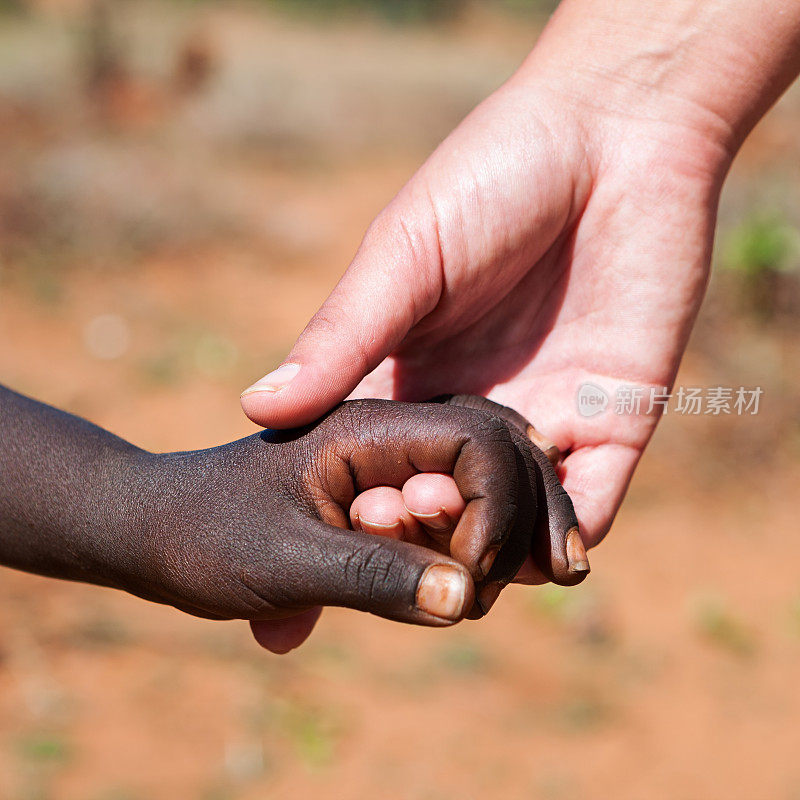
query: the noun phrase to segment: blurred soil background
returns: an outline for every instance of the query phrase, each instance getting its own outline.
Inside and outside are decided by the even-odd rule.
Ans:
[[[796,505],[800,462],[800,322],[800,91],[795,87],[756,130],[738,160],[725,190],[712,285],[677,384],[763,388],[758,416],[666,415],[611,535],[592,556],[592,578],[576,590],[511,588],[487,620],[446,631],[415,629],[339,610],[328,611],[309,645],[286,659],[258,650],[244,623],[209,623],[108,591],[3,571],[0,586],[0,799],[13,800],[248,800],[252,798],[515,798],[799,800],[800,530]],[[278,362],[348,262],[367,224],[449,129],[517,67],[551,10],[547,3],[288,0],[258,3],[44,0],[0,5],[0,380],[14,388],[89,418],[144,447],[161,450],[207,447],[253,431],[240,412],[237,392]]]

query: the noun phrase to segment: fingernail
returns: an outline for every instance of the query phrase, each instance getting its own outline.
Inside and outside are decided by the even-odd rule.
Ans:
[[[527,433],[528,437],[547,457],[553,466],[557,465],[561,458],[561,453],[558,447],[551,441],[542,436],[530,423],[527,427]]]
[[[242,392],[242,396],[260,392],[276,392],[288,385],[299,373],[301,366],[295,363],[288,363],[282,365],[253,384]]]
[[[574,527],[568,531],[566,538],[566,552],[570,572],[587,573],[591,570],[585,547],[577,527]]]
[[[503,588],[502,584],[498,582],[494,582],[485,586],[478,595],[477,602],[485,616],[494,604]]]
[[[480,561],[479,566],[482,573],[482,577],[485,578],[488,574],[496,558],[499,551],[499,547],[494,547],[489,549]]]
[[[453,527],[452,521],[443,508],[433,514],[423,514],[411,512],[413,516],[425,525],[433,530],[447,530]]]
[[[467,583],[465,574],[456,567],[443,564],[429,566],[424,572],[418,586],[416,598],[417,607],[421,610],[440,618],[452,621],[460,619],[463,613],[466,595]]]
[[[374,535],[378,535],[386,537],[400,539],[404,533],[405,527],[402,521],[400,520],[390,524],[372,522],[357,515],[356,520],[359,526],[362,531]]]
[[[557,446],[553,445],[543,451],[553,467],[556,467],[561,460],[562,456],[560,449]]]

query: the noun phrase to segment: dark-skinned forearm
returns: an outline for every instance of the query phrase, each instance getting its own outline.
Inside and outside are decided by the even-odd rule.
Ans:
[[[129,567],[140,558],[138,496],[151,455],[87,421],[0,387],[0,564],[49,576],[125,588]]]

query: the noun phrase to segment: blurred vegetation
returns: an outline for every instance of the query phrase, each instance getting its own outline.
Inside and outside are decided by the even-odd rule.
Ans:
[[[727,235],[723,244],[720,266],[736,277],[740,304],[750,311],[761,321],[770,320],[782,312],[794,314],[800,309],[798,304],[800,289],[800,235],[797,228],[789,223],[782,214],[758,211],[740,221]]]
[[[451,643],[438,653],[438,660],[448,673],[448,677],[453,674],[470,675],[488,674],[491,670],[491,659],[480,643],[472,639],[462,638]]]
[[[324,17],[347,15],[366,15],[393,23],[439,23],[457,20],[471,9],[483,8],[495,13],[508,13],[518,15],[537,16],[548,15],[554,11],[558,4],[558,0],[254,0],[254,5],[260,5],[290,13]],[[0,13],[23,13],[31,10],[35,5],[25,0],[0,0]],[[224,5],[228,0],[171,0],[171,2],[203,6]],[[113,4],[117,0],[88,0],[87,7]]]
[[[567,588],[554,585],[544,585],[533,592],[528,601],[529,609],[536,618],[546,620],[563,629],[576,644],[596,650],[613,648],[617,638],[614,622],[609,616],[607,607],[590,584]]]
[[[49,732],[36,732],[21,738],[18,744],[19,754],[27,761],[40,765],[64,764],[72,758],[73,752],[70,744],[61,734]]]
[[[388,21],[398,23],[415,23],[448,22],[458,19],[471,8],[478,6],[488,7],[497,12],[537,15],[550,14],[558,4],[557,0],[484,0],[480,2],[473,0],[277,0],[277,4],[287,10],[309,14],[332,15],[346,13],[367,13]]]
[[[332,280],[344,261],[341,231],[325,232],[326,225],[358,226],[336,208],[350,205],[359,219],[401,179],[469,109],[511,73],[538,27],[533,18],[551,11],[555,2],[260,0],[244,6],[220,1],[159,0],[145,4],[108,0],[83,5],[80,17],[27,13],[27,3],[0,2],[0,124],[0,271],[19,277],[25,299],[48,306],[31,315],[61,316],[87,354],[105,359],[98,370],[109,387],[118,378],[108,352],[110,311],[145,341],[128,352],[124,386],[155,427],[182,412],[192,379],[230,396],[267,363],[278,363],[291,343],[291,333],[265,332],[271,306],[259,303],[257,326],[234,303],[217,318],[226,298],[184,309],[178,292],[205,278],[197,256],[209,244],[222,250],[214,268],[232,282],[299,274],[292,296],[303,300]],[[86,725],[105,736],[105,713],[91,708],[105,681],[121,687],[158,716],[151,726],[137,710],[123,720],[126,736],[173,737],[173,729],[157,724],[185,692],[210,709],[215,725],[237,725],[218,753],[200,739],[206,791],[183,794],[203,800],[221,800],[269,794],[271,785],[288,771],[299,785],[311,773],[318,786],[372,736],[371,716],[434,710],[467,721],[480,698],[492,702],[484,719],[498,746],[485,757],[486,769],[501,775],[506,728],[495,721],[521,713],[520,736],[534,753],[555,736],[583,737],[575,744],[607,747],[607,733],[656,726],[666,698],[687,702],[685,688],[670,677],[675,661],[712,652],[714,667],[742,676],[743,693],[776,687],[774,672],[752,679],[771,659],[768,611],[800,637],[800,600],[765,609],[763,628],[742,612],[731,581],[724,596],[701,597],[686,612],[691,645],[654,637],[648,604],[672,614],[652,586],[642,609],[633,612],[621,589],[603,589],[600,568],[589,584],[571,588],[544,585],[520,595],[516,610],[526,635],[476,627],[383,655],[325,625],[302,651],[285,660],[266,658],[237,626],[206,626],[194,620],[148,635],[150,622],[93,604],[40,632],[45,617],[17,610],[3,644],[11,705],[32,709],[21,725],[8,717],[5,750],[31,789],[14,800],[50,800],[61,772],[93,769]],[[772,498],[758,486],[775,480],[775,454],[800,454],[796,371],[800,270],[795,169],[800,138],[794,136],[783,153],[761,148],[792,179],[781,183],[767,170],[746,171],[725,189],[731,203],[719,231],[718,268],[691,353],[697,384],[764,386],[764,413],[744,419],[668,417],[646,463],[670,474],[639,478],[625,513],[687,507],[693,491],[703,498],[691,517],[700,526],[719,491],[735,522],[724,530],[736,547],[748,536],[758,542]],[[581,767],[568,760],[542,775],[531,796],[554,799],[582,795]],[[120,307],[99,308],[70,294],[70,267],[120,287]],[[157,792],[134,794],[134,774],[86,800],[133,800],[163,796]],[[137,268],[155,253],[159,278],[172,269],[186,281],[156,286],[138,281]],[[92,687],[69,694],[79,660],[105,666]],[[499,13],[490,36],[475,36],[474,10]],[[626,544],[644,576],[650,556],[633,537]],[[434,750],[460,746],[451,732],[433,740]],[[351,686],[369,694],[370,707],[352,705]],[[686,536],[684,518],[677,511],[675,537]],[[31,630],[39,631],[25,658],[20,657]],[[753,712],[774,720],[767,702]],[[666,559],[659,574],[681,572]],[[347,25],[324,24],[341,13]],[[764,548],[753,544],[757,564]]]
[[[592,731],[608,723],[613,717],[613,710],[608,700],[601,692],[584,690],[577,692],[565,700],[556,710],[556,725],[566,731],[578,733]]]
[[[766,215],[762,213],[757,213],[742,221],[728,236],[722,262],[723,267],[747,276],[755,276],[770,272],[776,273],[797,269],[800,253],[798,231],[779,215]]]
[[[278,4],[288,10],[309,13],[335,14],[344,12],[367,11],[390,21],[401,22],[434,21],[444,21],[454,19],[463,11],[466,4],[464,0],[278,0]]]
[[[0,246],[7,271],[16,272],[44,302],[60,300],[60,272],[67,266],[124,266],[156,252],[181,251],[231,239],[276,250],[285,261],[315,236],[312,228],[290,229],[275,206],[275,221],[254,219],[248,185],[235,174],[236,167],[251,156],[292,164],[325,163],[345,152],[363,157],[368,150],[425,153],[514,67],[516,57],[501,50],[477,64],[473,47],[429,44],[409,62],[405,45],[337,57],[341,49],[316,27],[288,24],[274,12],[310,14],[325,19],[340,13],[355,18],[379,18],[390,22],[431,24],[458,19],[471,6],[484,5],[501,14],[546,8],[549,3],[468,3],[463,0],[383,0],[278,0],[254,3],[245,10],[269,47],[230,48],[223,31],[203,16],[233,5],[220,2],[156,2],[141,6],[119,0],[88,0],[64,7],[62,18],[34,12],[36,4],[0,2],[0,10],[32,12],[6,17],[0,30],[0,124],[3,130],[0,158]],[[307,69],[315,59],[328,63],[328,70]]]
[[[698,632],[705,640],[719,648],[739,657],[752,657],[756,651],[756,640],[753,631],[730,610],[722,598],[710,595],[697,598],[693,604],[693,614],[695,626]]]

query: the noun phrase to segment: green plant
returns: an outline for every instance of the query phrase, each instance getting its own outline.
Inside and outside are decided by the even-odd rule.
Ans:
[[[557,622],[565,622],[576,613],[576,595],[568,589],[551,584],[548,584],[540,588],[536,588],[530,595],[530,607],[535,614]]]
[[[530,608],[534,615],[557,625],[570,633],[571,637],[580,644],[594,648],[604,648],[614,645],[616,638],[614,627],[607,605],[599,599],[592,587],[584,586],[566,588],[553,585],[546,585],[535,589],[531,594]]]
[[[93,611],[78,622],[70,633],[70,639],[77,646],[85,648],[108,649],[127,646],[133,642],[135,638],[122,620],[115,617]]]
[[[321,708],[300,698],[286,698],[267,709],[263,720],[277,737],[288,743],[300,761],[311,771],[323,770],[333,761],[338,743],[343,733],[343,727],[335,712],[328,708]]]
[[[612,710],[607,701],[599,694],[594,691],[575,691],[556,708],[556,721],[559,727],[569,732],[585,732],[594,730],[610,721]]]
[[[306,13],[331,15],[341,13],[366,12],[394,23],[433,22],[443,22],[457,17],[467,5],[466,0],[279,0],[284,9]]]
[[[24,760],[37,767],[56,766],[64,765],[72,759],[73,751],[69,742],[59,733],[39,731],[31,733],[20,738],[18,742],[18,752]]]
[[[0,0],[0,14],[15,14],[22,13],[29,10],[27,4],[21,0]]]
[[[723,242],[721,265],[723,269],[738,279],[742,305],[763,320],[772,319],[781,308],[791,311],[793,299],[800,296],[800,270],[800,233],[779,214],[759,212],[746,219],[737,227],[728,233]]]
[[[489,671],[490,663],[488,655],[475,641],[464,639],[452,643],[443,648],[438,654],[439,663],[445,667],[448,672],[464,674],[484,674]]]
[[[795,228],[789,225],[780,215],[774,214],[757,213],[746,219],[729,233],[723,247],[723,256],[721,264],[724,268],[748,276],[752,276],[771,271],[776,272],[788,271],[796,268],[800,242],[800,236]]]
[[[695,627],[702,637],[716,646],[740,657],[747,657],[754,654],[756,647],[755,638],[752,631],[729,611],[721,598],[708,596],[695,600],[693,612]]]

